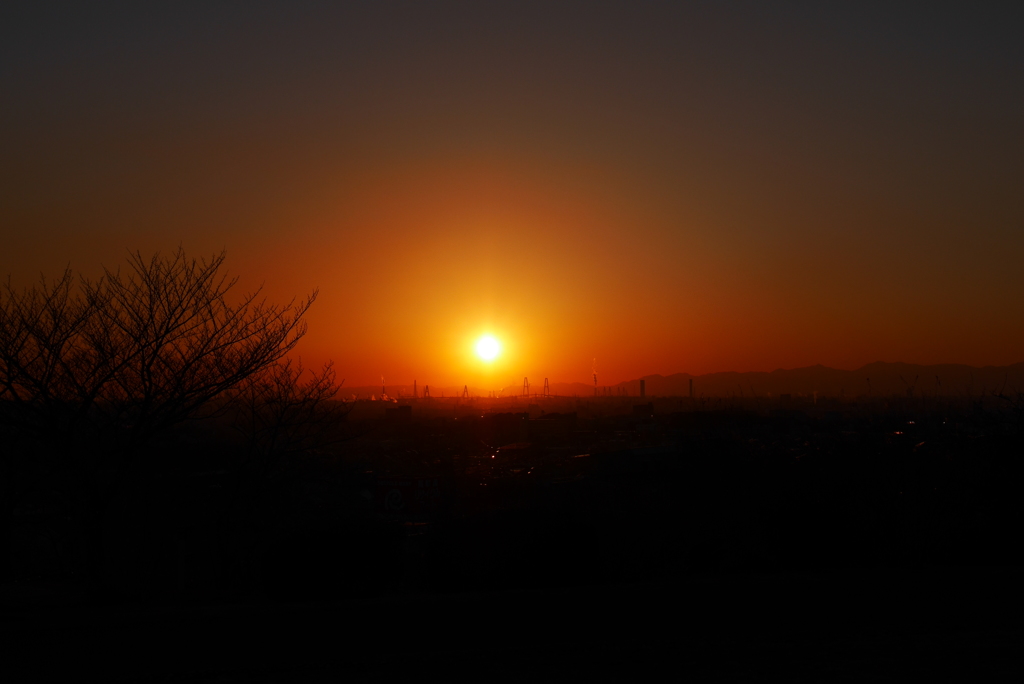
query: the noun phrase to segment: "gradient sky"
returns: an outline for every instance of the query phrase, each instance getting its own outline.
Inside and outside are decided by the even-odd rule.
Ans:
[[[672,4],[380,3],[280,3],[64,6],[33,2],[0,11],[0,272],[21,283],[70,265],[89,274],[121,260],[127,248],[209,254],[224,249],[246,289],[263,283],[276,300],[321,288],[300,353],[308,365],[332,358],[349,384],[425,382],[496,387],[530,378],[589,382],[594,357],[602,385],[653,373],[767,370],[816,364],[848,369],[877,360],[929,363],[1007,364],[1024,358],[1024,20],[992,9],[822,7],[820,2],[767,8],[756,3]],[[506,353],[487,368],[472,355],[472,341],[484,331],[501,338]]]

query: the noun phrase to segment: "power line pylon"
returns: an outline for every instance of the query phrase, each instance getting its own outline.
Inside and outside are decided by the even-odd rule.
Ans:
[[[549,379],[545,377],[544,381],[543,392],[543,396],[548,398],[551,396],[550,391]]]
[[[465,384],[463,392],[461,396],[463,398],[469,398],[468,387],[469,386]]]
[[[522,393],[522,396],[529,398],[529,385],[528,378],[524,377]]]
[[[424,393],[423,397],[424,399],[428,399],[430,398],[429,385],[425,385]]]

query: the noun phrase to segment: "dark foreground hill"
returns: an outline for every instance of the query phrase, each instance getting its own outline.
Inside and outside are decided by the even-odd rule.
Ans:
[[[460,681],[544,679],[635,679],[675,672],[702,680],[893,681],[955,673],[958,679],[1009,679],[1020,668],[1023,548],[1015,542],[1024,530],[1022,403],[997,397],[941,399],[905,396],[901,399],[690,402],[678,399],[551,399],[545,412],[485,409],[496,400],[422,401],[356,420],[354,410],[337,426],[344,437],[327,449],[310,450],[261,480],[253,476],[248,455],[212,422],[190,425],[138,470],[106,522],[102,564],[82,554],[81,515],[64,493],[77,491],[67,479],[53,478],[17,511],[11,538],[12,582],[0,586],[0,637],[8,647],[5,666],[19,681],[244,682],[365,681],[411,677]]]
[[[920,570],[902,571],[689,578],[664,584],[621,585],[410,596],[300,604],[162,608],[126,607],[76,607],[37,612],[9,611],[0,623],[0,634],[9,650],[4,669],[19,681],[85,681],[211,684],[407,680],[422,681],[631,680],[666,677],[707,681],[803,681],[1012,680],[1021,675],[1019,613],[1024,606],[1019,569]]]

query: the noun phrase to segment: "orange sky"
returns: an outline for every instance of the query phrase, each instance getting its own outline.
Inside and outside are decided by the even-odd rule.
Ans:
[[[1004,364],[1024,360],[1024,269],[1021,54],[996,18],[947,17],[923,28],[912,18],[891,18],[892,32],[872,33],[871,17],[716,16],[565,15],[534,22],[521,13],[425,16],[408,13],[338,17],[280,11],[242,19],[138,15],[50,25],[46,17],[22,16],[1,85],[14,96],[3,114],[0,269],[20,281],[70,265],[88,272],[119,261],[125,249],[185,250],[196,255],[227,249],[231,269],[278,300],[321,288],[300,353],[308,365],[332,358],[349,385],[419,382],[496,388],[530,378],[589,382],[593,358],[603,385],[652,373],[760,370],[816,364],[849,369],[875,360]],[[503,341],[504,354],[489,366],[472,355],[473,341],[486,331]]]

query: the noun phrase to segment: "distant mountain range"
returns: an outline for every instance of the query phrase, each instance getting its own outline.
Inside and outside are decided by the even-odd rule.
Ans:
[[[780,369],[770,372],[724,372],[699,375],[680,373],[667,376],[657,375],[644,376],[647,394],[651,396],[688,396],[692,379],[694,396],[776,396],[780,394],[831,396],[893,395],[922,394],[943,396],[974,395],[995,391],[1013,392],[1024,391],[1024,362],[1008,366],[988,366],[980,368],[955,364],[929,365],[876,362],[851,371],[834,369],[819,365],[794,369]],[[559,384],[552,385],[553,394],[593,396],[594,387],[581,383]],[[640,378],[612,385],[612,393],[621,388],[634,397],[640,394]]]
[[[1002,366],[974,367],[956,364],[928,365],[876,362],[851,371],[834,369],[819,365],[794,369],[780,369],[769,372],[725,372],[696,375],[686,373],[644,376],[646,395],[651,396],[688,396],[692,379],[694,397],[807,395],[855,397],[869,395],[875,396],[908,395],[970,396],[998,392],[1014,393],[1024,391],[1024,363]],[[562,396],[594,396],[594,386],[583,383],[552,383],[551,393]],[[599,389],[603,394],[608,386],[612,394],[624,392],[631,396],[639,396],[641,377],[609,386],[602,385]],[[362,398],[380,394],[380,386],[344,388],[343,395],[347,397],[355,394]],[[451,396],[461,394],[462,387],[431,387],[432,396]],[[386,388],[391,396],[412,396],[413,385],[398,385]],[[504,396],[521,394],[521,386],[510,386],[501,390]],[[541,394],[543,382],[533,382],[530,389],[531,393]],[[487,390],[468,388],[472,396],[487,396]],[[418,392],[422,395],[424,385],[418,385]]]

